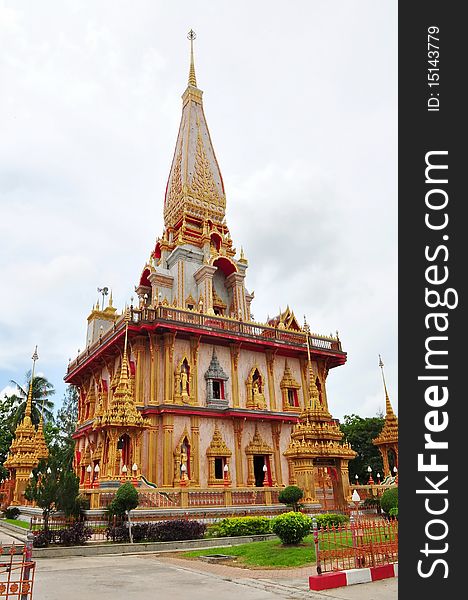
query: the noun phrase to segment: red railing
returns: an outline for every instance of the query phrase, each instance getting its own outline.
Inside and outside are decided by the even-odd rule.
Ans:
[[[31,600],[33,596],[33,589],[35,569],[35,561],[31,560],[31,550],[28,546],[24,546],[20,555],[18,552],[19,548],[13,545],[9,548],[2,548],[0,545],[0,599],[11,600]]]
[[[335,527],[327,527],[318,529],[314,522],[314,540],[316,551],[318,573],[390,564],[398,561],[398,520],[351,518],[351,522]]]
[[[282,329],[263,324],[238,320],[225,317],[208,315],[194,311],[179,309],[161,305],[156,308],[130,309],[130,322],[136,324],[162,322],[183,324],[210,331],[225,332],[248,338],[262,338],[285,344],[306,347],[306,332]],[[97,350],[100,346],[110,340],[116,333],[124,330],[126,321],[122,315],[116,322],[95,341],[86,348],[75,360],[70,362],[68,366],[68,373],[70,373]],[[308,335],[311,349],[326,350],[342,353],[341,341],[337,337],[320,335],[312,333]]]
[[[225,495],[224,491],[220,490],[221,491],[191,491],[188,496],[188,503],[189,507],[200,507],[221,506],[225,506]]]

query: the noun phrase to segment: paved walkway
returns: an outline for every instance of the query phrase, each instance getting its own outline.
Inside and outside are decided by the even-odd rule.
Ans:
[[[190,561],[153,554],[140,555],[79,557],[37,560],[34,591],[34,600],[81,600],[85,598],[104,600],[147,600],[166,597],[172,600],[205,600],[212,597],[228,600],[261,600],[397,600],[397,580],[393,578],[369,584],[361,584],[324,592],[312,592],[308,590],[309,568],[305,577],[297,575],[303,569],[282,570],[278,578],[278,571],[260,570],[256,571],[219,565],[212,565],[198,561]]]

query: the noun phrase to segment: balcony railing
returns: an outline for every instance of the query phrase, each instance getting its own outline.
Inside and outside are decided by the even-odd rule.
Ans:
[[[248,339],[262,339],[280,344],[297,346],[305,348],[306,344],[306,332],[278,328],[259,323],[218,316],[213,316],[191,310],[187,310],[160,305],[155,308],[130,309],[129,313],[130,323],[141,325],[148,324],[170,324],[186,326],[208,332],[216,332]],[[125,319],[122,314],[115,322],[100,338],[88,346],[85,351],[80,353],[78,357],[68,365],[68,372],[72,371],[88,357],[92,355],[97,349],[125,327]],[[333,352],[342,353],[341,342],[338,337],[320,335],[312,333],[309,336],[309,344],[311,349],[326,350]]]

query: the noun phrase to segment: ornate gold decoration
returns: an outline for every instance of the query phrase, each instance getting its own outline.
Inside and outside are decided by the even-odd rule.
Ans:
[[[269,456],[272,482],[272,486],[276,486],[276,480],[273,471],[273,466],[270,460],[274,452],[272,447],[263,439],[259,432],[257,423],[255,425],[255,429],[253,438],[245,448],[245,454],[247,455],[248,471],[247,485],[252,487],[255,483],[254,465],[253,458],[256,455],[260,455],[268,457]]]
[[[208,458],[209,469],[208,470],[208,485],[220,485],[221,482],[215,478],[215,458],[221,458],[225,459],[225,464],[229,464],[229,459],[232,455],[231,451],[227,446],[218,428],[218,424],[216,422],[211,442],[207,449],[206,454]],[[226,483],[231,483],[230,470],[228,470],[226,478]]]
[[[246,407],[250,409],[266,410],[266,403],[264,395],[264,380],[258,367],[254,366],[251,370],[246,381],[247,398]],[[259,376],[254,378],[256,372]]]
[[[282,405],[283,411],[288,411],[297,412],[301,410],[299,406],[295,406],[290,404],[288,396],[288,390],[295,390],[298,398],[298,391],[301,387],[299,383],[295,380],[291,372],[287,359],[286,358],[283,376],[280,383],[280,387],[282,394]]]
[[[177,366],[174,372],[174,393],[173,395],[174,403],[181,404],[195,404],[194,384],[191,361],[189,361],[188,357],[184,356]]]

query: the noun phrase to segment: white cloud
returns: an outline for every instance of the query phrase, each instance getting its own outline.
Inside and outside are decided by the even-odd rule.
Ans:
[[[396,292],[396,6],[371,1],[326,3],[301,1],[287,11],[279,2],[194,3],[184,0],[175,5],[147,0],[131,4],[107,0],[91,4],[80,0],[36,3],[20,0],[11,9],[0,5],[0,131],[0,245],[0,386],[23,376],[36,342],[40,348],[41,367],[60,391],[67,362],[83,344],[87,314],[97,297],[96,286],[113,287],[115,305],[122,306],[128,300],[156,236],[161,233],[163,196],[180,118],[180,98],[188,73],[187,29],[196,28],[196,68],[199,85],[204,91],[205,111],[227,190],[228,220],[235,246],[244,247],[249,263],[247,286],[257,292],[252,311],[259,320],[289,304],[301,320],[305,312],[313,330],[325,334],[339,329],[349,364],[330,373],[328,386],[332,412],[338,416],[352,412],[373,414],[384,403],[377,354],[384,355],[393,404],[397,405]]]

